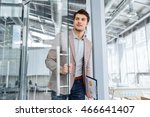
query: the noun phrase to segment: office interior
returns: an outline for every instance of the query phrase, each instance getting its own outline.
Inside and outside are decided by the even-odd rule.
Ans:
[[[86,9],[90,15],[90,21],[86,33],[93,44],[93,50],[91,60],[92,66],[92,75],[97,81],[97,92],[98,100],[150,100],[150,0],[0,0],[0,100],[51,100],[51,89],[48,88],[48,83],[50,78],[51,72],[45,65],[45,60],[48,52],[51,47],[56,35],[60,32],[66,32],[66,36],[69,30],[73,28],[73,19],[72,19],[74,12],[80,9]]]

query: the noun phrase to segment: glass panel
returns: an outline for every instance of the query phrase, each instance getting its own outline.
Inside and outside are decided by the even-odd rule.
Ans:
[[[138,65],[137,63],[138,67],[138,72],[148,72],[148,60],[147,49],[146,40],[145,31],[145,27],[140,28],[138,31],[137,29],[135,37],[136,43],[136,47],[137,55],[137,59]]]
[[[148,74],[139,74],[138,79],[139,77],[138,81],[139,79],[139,86],[141,87],[150,88],[150,84],[149,86],[150,82],[150,77],[149,79],[150,75],[150,74],[146,73]]]
[[[118,50],[120,50],[120,54],[119,52],[120,56],[119,54],[120,58],[120,71],[121,79],[121,83],[122,83],[126,84],[127,82],[127,74],[126,76],[127,70],[126,57],[126,53],[125,44],[127,43],[123,44],[122,43],[122,48]]]
[[[150,70],[150,32],[149,34],[150,28],[150,24],[149,22],[146,26],[146,30],[147,38],[147,44],[148,52],[148,56],[149,68],[149,72]]]
[[[72,4],[68,4],[68,0],[29,0],[26,4],[23,0],[24,7],[22,4],[22,0],[1,0],[0,3],[0,99],[51,99],[51,88],[48,88],[49,81],[52,74],[53,69],[50,70],[46,68],[45,61],[48,51],[53,49],[57,49],[58,43],[62,43],[60,38],[56,41],[55,37],[58,33],[63,32],[63,36],[64,36],[68,39],[68,29],[71,29],[73,21],[72,22],[73,13],[82,7],[85,10],[85,1],[72,1]],[[67,45],[59,48],[63,51],[58,51],[59,57],[56,53],[54,54],[56,58],[54,60],[60,61],[60,65],[55,68],[60,71],[60,66],[63,66],[62,61],[64,57],[65,63],[69,63],[69,56],[68,40],[66,41]],[[66,74],[66,81],[64,85],[68,84],[69,80],[68,81],[69,76]],[[66,92],[69,93],[68,87],[65,86]],[[75,2],[81,2],[82,5],[75,4]],[[55,70],[55,78],[58,77]],[[53,85],[58,84],[58,81]],[[70,10],[68,12],[68,6]],[[58,42],[57,45],[55,42]]]
[[[61,77],[59,72],[57,76],[57,71],[60,70],[60,66],[63,66],[64,63],[68,63],[68,48],[67,44],[68,34],[68,26],[67,17],[68,15],[67,0],[45,0],[47,1],[39,0],[31,0],[30,4],[29,19],[29,24],[28,45],[28,67],[27,71],[28,83],[28,99],[33,100],[45,99],[47,100],[51,99],[51,94],[54,86],[56,90],[59,83],[57,80],[58,77],[61,81]],[[57,38],[59,33],[61,33],[64,32],[63,34],[66,38],[66,46],[61,48],[59,45],[60,41],[61,38],[55,39]],[[68,84],[68,75],[65,75],[66,78],[63,78],[66,80],[64,84],[59,84],[67,88],[59,88],[60,92],[57,89],[56,93],[57,94],[61,93],[63,91],[60,91],[66,89],[66,94],[68,94],[68,87],[65,86]],[[53,52],[53,55],[48,55],[49,50]],[[48,62],[51,60],[53,59],[56,63]],[[61,51],[58,50],[58,54],[57,52],[57,48],[58,46]],[[50,56],[54,56],[52,58],[48,57]],[[66,62],[61,63],[62,60]],[[56,62],[60,65],[57,66]],[[52,85],[49,85],[49,80],[51,84]],[[46,66],[45,63],[45,58],[46,60]],[[59,63],[58,61],[60,61],[60,64]]]
[[[22,23],[23,25],[22,18],[22,0],[12,0],[14,1],[6,0],[1,0],[0,3],[0,99],[18,99],[19,81],[19,77],[20,59],[21,43],[21,39]]]
[[[136,31],[136,35],[134,36],[136,36],[135,41],[136,39],[136,44],[138,44],[142,42],[145,42],[146,41],[145,28],[146,27],[143,27],[141,28]]]
[[[129,34],[129,35],[125,37],[126,43],[126,48],[129,48],[133,46],[132,35],[133,34]]]
[[[113,86],[118,84],[120,81],[119,65],[119,62],[118,57],[119,59],[118,55],[118,51],[117,44],[113,43],[108,45],[107,44],[108,50],[108,65],[109,79],[109,86]]]
[[[137,86],[137,75],[133,74],[135,73],[131,74],[133,73],[129,73],[127,74],[128,82],[128,86]]]
[[[132,73],[135,72],[134,67],[134,56],[132,48],[126,50],[127,62],[127,71],[128,73]]]
[[[127,68],[127,72],[130,73],[134,72],[135,71],[134,68],[134,63],[135,65],[134,60],[134,54],[133,47],[132,38],[132,34],[128,35],[126,38],[125,36],[126,42],[126,54]]]
[[[138,74],[138,78],[139,82],[138,80],[139,84],[138,83],[139,87],[146,88],[144,89],[149,89],[150,87],[150,74],[148,73],[144,73],[146,74]],[[148,90],[143,90],[142,93],[143,91],[143,96],[149,96],[150,95],[150,91]]]
[[[142,43],[142,44],[137,46],[137,55],[138,67],[138,71],[141,72],[148,72],[148,59],[147,52],[146,43]]]

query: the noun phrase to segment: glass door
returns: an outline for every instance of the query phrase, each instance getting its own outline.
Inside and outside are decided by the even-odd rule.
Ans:
[[[68,45],[68,24],[67,20],[68,14],[68,0],[30,0],[29,7],[29,17],[28,38],[28,65],[27,69],[28,87],[28,99],[33,100],[50,100],[52,94],[56,93],[56,95],[60,95],[62,91],[63,90],[67,91],[64,93],[68,94],[69,92],[68,83],[68,79],[69,75],[64,75],[63,77],[63,81],[61,81],[62,79],[61,80],[62,75],[60,73],[60,68],[64,63],[68,63],[69,61],[68,54],[69,50]],[[61,38],[57,38],[59,34],[63,32],[64,37],[65,36],[67,41],[66,42],[65,47],[62,52],[62,50],[60,45],[61,43]],[[48,57],[51,50],[53,54],[52,57]],[[64,62],[63,64],[62,62],[62,58]],[[54,65],[52,62],[54,62],[55,61]]]
[[[57,97],[64,92],[69,95],[69,74],[63,75],[61,73],[61,68],[65,64],[69,64],[69,48],[68,35],[69,31],[72,27],[73,20],[72,20],[74,12],[80,9],[81,5],[75,3],[80,1],[56,0],[0,0],[0,99],[16,99],[27,100],[25,99],[34,100],[45,100],[51,99],[51,94],[56,93]],[[55,51],[51,59],[55,61],[55,69],[52,63],[49,67],[47,56],[48,57],[51,50]],[[63,81],[61,80],[63,76]],[[83,4],[85,5],[85,1]]]

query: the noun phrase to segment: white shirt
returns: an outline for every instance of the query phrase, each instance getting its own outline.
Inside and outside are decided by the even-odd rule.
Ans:
[[[83,64],[84,50],[84,39],[83,41],[84,37],[84,35],[82,39],[78,39],[78,38],[75,34],[76,33],[73,33],[74,35],[74,39],[75,53],[76,68],[75,73],[75,77],[81,76],[83,73]]]

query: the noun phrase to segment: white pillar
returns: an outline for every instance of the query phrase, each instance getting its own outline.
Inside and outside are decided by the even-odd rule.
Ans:
[[[106,42],[105,22],[105,15],[104,4],[104,0],[90,0],[91,2],[91,25],[92,31],[93,49],[93,57],[94,67],[93,65],[94,71],[94,77],[97,79],[98,83],[98,99],[100,100],[105,99],[109,99],[108,86],[108,72],[107,59]]]
[[[87,31],[86,33],[89,40],[92,41],[92,36],[91,32],[92,34],[91,27],[91,0],[86,0],[86,10],[89,14],[90,16],[90,20],[88,24]],[[90,63],[91,61],[91,71],[92,69],[91,73],[91,77],[93,77],[93,69],[92,71],[93,67],[93,61],[92,63],[93,59],[93,58],[92,55],[90,61],[91,59]],[[93,55],[93,52],[92,53]]]

